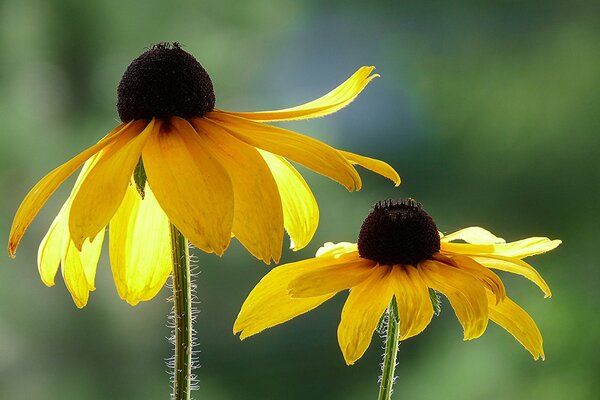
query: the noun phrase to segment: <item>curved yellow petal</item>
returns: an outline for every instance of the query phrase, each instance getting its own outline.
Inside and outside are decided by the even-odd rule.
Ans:
[[[251,120],[262,122],[273,121],[286,121],[313,118],[325,116],[333,113],[343,108],[352,102],[371,80],[380,76],[377,74],[371,75],[371,72],[376,68],[371,66],[363,66],[358,70],[343,83],[325,95],[317,99],[299,106],[273,111],[249,112],[227,112],[227,113]]]
[[[442,236],[441,241],[445,242],[449,242],[455,240],[463,240],[468,243],[475,244],[482,244],[505,243],[504,239],[496,236],[491,232],[480,227],[468,227],[444,236]]]
[[[522,260],[516,258],[497,256],[499,255],[472,255],[471,258],[486,267],[501,270],[523,276],[536,284],[541,289],[545,296],[547,298],[552,296],[551,290],[546,282],[533,266]]]
[[[332,263],[322,268],[312,270],[299,276],[290,282],[289,289],[290,296],[296,298],[303,298],[335,293],[351,288],[363,282],[370,274],[376,265],[375,261],[360,258],[357,254],[353,259],[349,259],[332,257]]]
[[[309,298],[292,298],[288,293],[289,283],[299,276],[309,271],[325,267],[332,262],[332,258],[313,258],[276,267],[261,279],[245,300],[233,327],[233,334],[240,333],[240,339],[244,339],[266,329],[290,320],[315,308],[335,295],[335,293]]]
[[[66,179],[90,157],[99,152],[112,143],[121,135],[123,131],[131,129],[135,123],[121,124],[115,128],[107,135],[95,145],[85,150],[64,164],[56,168],[39,181],[26,196],[19,207],[15,215],[11,229],[9,238],[8,249],[9,256],[15,257],[18,245],[26,230],[32,221],[49,198]]]
[[[433,256],[436,260],[452,265],[473,275],[478,281],[495,294],[497,303],[506,297],[506,290],[502,281],[495,273],[471,258],[467,256],[458,255],[451,257],[442,256],[438,254]]]
[[[474,277],[468,273],[453,267],[445,265],[436,261],[424,261],[419,264],[418,268],[425,283],[429,287],[445,295],[451,303],[456,315],[464,330],[464,340],[469,340],[474,339],[482,335],[487,326],[488,320],[488,301],[485,292],[484,286]]]
[[[265,151],[259,150],[264,159],[267,163],[277,184],[283,208],[284,224],[286,230],[290,237],[290,248],[295,251],[302,249],[309,243],[317,229],[319,221],[319,209],[315,198],[307,183],[296,169],[284,158]]]
[[[369,170],[389,179],[394,182],[396,187],[400,185],[401,179],[397,172],[390,165],[383,161],[363,156],[346,151],[338,150],[351,164],[355,165],[357,164]]]
[[[230,242],[234,210],[234,195],[231,181],[227,172],[215,159],[210,148],[198,139],[198,134],[188,122],[180,118],[175,117],[171,119],[169,129],[156,132],[150,136],[143,150],[142,155],[149,185],[160,205],[172,223],[196,246],[206,252],[222,255]]]
[[[233,186],[234,198],[234,213],[232,231],[235,236],[251,254],[269,264],[272,258],[277,263],[281,256],[284,228],[284,214],[278,186],[269,167],[261,155],[255,148],[244,143],[229,134],[217,125],[201,118],[197,118],[191,121],[198,134],[199,139],[204,141],[205,145],[211,148],[218,162],[227,170]]]
[[[342,310],[341,321],[338,327],[338,341],[345,360],[348,365],[354,364],[366,351],[381,317],[392,300],[393,292],[390,274],[392,268],[387,266],[381,266],[373,268],[369,277],[359,285],[352,289]]]
[[[222,112],[214,111],[209,113],[205,117],[218,124],[235,137],[250,145],[286,158],[299,163],[316,172],[332,179],[345,186],[349,191],[360,190],[361,186],[361,179],[354,167],[343,157],[341,153],[332,147],[322,142],[304,135],[285,129],[252,121]]]
[[[63,240],[63,247],[61,259],[62,273],[65,284],[78,308],[82,308],[87,304],[89,297],[89,292],[95,290],[94,283],[97,265],[104,237],[103,229],[91,242],[86,242],[83,246],[81,251],[79,251],[72,240]],[[65,223],[64,239],[68,237],[68,228]]]
[[[491,244],[479,244],[461,243],[449,242],[441,241],[440,246],[440,252],[447,255],[464,254],[494,254],[497,245]]]
[[[526,311],[525,311],[509,298],[505,298],[502,302],[495,304],[494,300],[494,295],[486,290],[490,305],[489,316],[491,320],[506,330],[530,352],[536,361],[540,358],[545,359],[542,336],[535,322]]]
[[[358,249],[356,243],[344,242],[335,243],[331,242],[326,242],[323,246],[318,249],[316,253],[316,257],[322,257],[332,255],[338,257],[344,256],[347,254],[352,257],[353,257],[352,253],[356,253],[358,256]]]
[[[397,302],[400,322],[400,340],[404,340],[419,334],[426,328],[432,319],[434,312],[433,306],[430,298],[428,288],[415,267],[409,265],[407,266],[394,266],[391,275],[392,285]]]
[[[95,237],[98,232],[106,226],[120,205],[134,170],[139,160],[144,144],[156,125],[157,130],[160,125],[153,118],[141,132],[131,129],[125,130],[113,144],[105,148],[103,152],[99,154],[95,164],[89,172],[74,198],[69,215],[69,228],[73,241],[79,250],[86,239]]]
[[[156,200],[150,188],[147,184],[143,201],[133,184],[129,186],[121,204],[110,223],[109,228],[110,239],[109,244],[110,263],[119,296],[131,305],[135,305],[142,301],[150,300],[161,290],[173,269],[170,242],[170,228],[169,221]]]
[[[499,244],[495,246],[494,254],[507,257],[523,258],[547,252],[554,249],[560,245],[563,242],[559,240],[551,240],[545,237],[533,237],[521,240],[504,244]]]

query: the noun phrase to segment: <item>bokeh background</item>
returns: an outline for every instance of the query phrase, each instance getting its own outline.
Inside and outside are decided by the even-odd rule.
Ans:
[[[312,172],[303,171],[321,206],[321,225],[312,243],[300,253],[284,252],[283,263],[311,256],[324,241],[354,241],[363,218],[376,200],[411,196],[421,201],[444,232],[475,225],[483,226],[510,240],[536,235],[563,239],[560,249],[532,260],[553,288],[554,297],[546,300],[530,282],[503,275],[510,294],[532,314],[544,335],[547,360],[538,363],[507,333],[491,323],[483,338],[463,343],[461,329],[448,303],[424,333],[400,345],[397,398],[424,399],[594,399],[600,390],[599,311],[597,295],[600,273],[598,259],[600,184],[600,10],[598,2],[515,1],[473,2],[267,0],[251,1],[146,1],[0,0],[0,243],[6,243],[12,217],[23,196],[43,175],[101,137],[117,123],[115,88],[127,64],[148,46],[159,41],[178,41],[201,61],[213,79],[220,109],[255,110],[292,106],[317,97],[337,85],[361,65],[376,65],[380,75],[351,106],[330,117],[285,125],[341,148],[386,160],[399,170],[404,182],[398,189],[381,177],[364,171],[364,190],[355,194]],[[168,289],[149,302],[132,307],[117,298],[105,251],[98,269],[97,288],[85,310],[77,310],[59,277],[55,288],[46,288],[37,276],[36,248],[69,190],[68,183],[53,197],[29,229],[15,261],[0,256],[0,399],[167,399],[170,391],[164,360],[171,354],[165,318],[170,310]],[[311,313],[243,342],[231,334],[231,326],[246,295],[269,268],[254,259],[235,242],[223,258],[197,252],[199,383],[198,399],[375,399],[382,343],[376,336],[368,352],[354,367],[345,366],[335,337],[345,293]]]

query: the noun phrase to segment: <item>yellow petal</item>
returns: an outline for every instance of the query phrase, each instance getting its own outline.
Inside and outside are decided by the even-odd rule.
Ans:
[[[307,183],[296,169],[286,160],[282,157],[260,150],[259,151],[267,163],[276,182],[282,202],[285,228],[289,235],[291,240],[290,248],[295,251],[303,248],[309,243],[317,229],[319,221],[319,212],[318,205],[314,196]]]
[[[488,268],[492,268],[520,275],[534,282],[544,293],[546,298],[553,296],[548,285],[534,267],[522,260],[515,258],[505,257],[494,255],[472,255],[471,258]]]
[[[217,123],[235,137],[250,145],[286,158],[299,163],[316,172],[332,179],[343,185],[350,191],[359,190],[361,186],[361,179],[354,167],[334,148],[318,140],[281,128],[255,122],[221,112],[213,111],[204,116]]]
[[[535,360],[540,358],[545,359],[542,336],[534,320],[520,307],[508,297],[501,302],[497,304],[493,301],[494,295],[486,290],[488,297],[490,306],[489,315],[490,319],[513,335],[532,355]]]
[[[453,233],[443,236],[441,240],[447,242],[455,240],[463,240],[468,243],[475,244],[482,244],[505,243],[505,240],[496,236],[492,233],[480,227],[468,227]]]
[[[85,162],[72,190],[69,196],[51,225],[47,233],[40,244],[38,251],[38,268],[42,281],[48,286],[53,286],[55,277],[60,264],[64,248],[67,242],[71,240],[67,227],[68,227],[69,212],[73,199],[80,187],[82,182],[85,178],[97,160],[98,153]],[[96,249],[98,242],[95,242],[96,246],[92,246],[92,253],[98,250],[98,256],[95,261],[96,265],[100,249]],[[88,248],[84,257],[90,256],[90,251]],[[86,262],[85,264],[94,263],[93,256],[91,261]],[[101,246],[103,238],[99,240]]]
[[[421,277],[417,269],[412,266],[394,266],[392,272],[392,285],[397,302],[400,321],[400,340],[404,340],[419,334],[427,327],[433,317],[434,311],[427,286]]]
[[[120,205],[134,170],[139,160],[143,146],[156,124],[153,118],[141,132],[130,129],[122,133],[117,141],[105,148],[98,158],[79,189],[73,200],[69,216],[69,228],[73,241],[79,250],[86,239],[94,237],[102,229],[107,226],[110,220]],[[160,121],[155,127],[160,127]]]
[[[488,322],[488,302],[483,285],[475,278],[468,273],[453,267],[445,265],[436,261],[424,261],[419,264],[419,270],[423,279],[427,286],[444,294],[449,300],[464,331],[464,340],[470,340],[481,336],[485,330]]]
[[[56,168],[39,181],[31,190],[24,199],[15,215],[11,229],[8,246],[8,252],[10,256],[14,258],[16,254],[16,250],[20,241],[29,225],[49,198],[66,179],[89,158],[109,145],[125,131],[131,129],[135,123],[131,123],[126,125],[122,124],[117,127],[95,145],[85,150],[64,164]]]
[[[284,226],[284,218],[281,199],[277,184],[268,166],[263,158],[255,148],[244,143],[230,135],[217,125],[201,118],[196,118],[190,122],[199,134],[199,139],[204,141],[204,145],[212,149],[217,160],[227,171],[232,182],[234,194],[234,213],[232,231],[235,236],[251,254],[269,264],[272,258],[277,263],[281,256]]]
[[[323,268],[332,262],[331,258],[313,258],[298,262],[282,265],[271,270],[253,289],[243,304],[233,327],[233,334],[241,333],[240,339],[244,339],[266,329],[290,320],[315,308],[335,295],[335,293],[309,298],[293,298],[289,296],[288,289],[290,282],[300,275],[312,270]]]
[[[471,274],[482,284],[496,295],[496,302],[503,300],[506,296],[506,291],[503,283],[498,276],[487,268],[471,258],[467,256],[457,255],[449,258],[439,255],[434,255],[434,258],[447,264],[453,265]]]
[[[463,254],[493,254],[496,248],[494,244],[480,244],[458,243],[441,241],[441,253],[446,255]]]
[[[149,184],[160,205],[170,220],[195,246],[208,253],[214,252],[222,256],[230,241],[233,218],[234,195],[231,181],[227,172],[215,159],[210,148],[206,147],[202,141],[198,140],[198,134],[188,122],[180,118],[171,118],[169,130],[162,130],[151,135],[148,140],[142,154]]]
[[[341,321],[338,327],[338,341],[347,364],[351,365],[361,358],[369,346],[374,332],[382,315],[390,303],[393,295],[393,291],[390,277],[391,267],[380,266],[372,269],[371,275],[363,282],[351,290],[342,312]]]
[[[361,258],[357,255],[350,259],[346,258],[338,258],[331,256],[331,264],[319,269],[315,269],[303,274],[292,280],[289,286],[289,294],[295,298],[303,298],[335,293],[356,286],[365,280],[370,274],[372,270],[376,265],[376,262]]]
[[[325,95],[317,99],[299,106],[275,111],[247,112],[227,112],[233,115],[252,120],[261,122],[295,120],[313,118],[325,116],[335,112],[350,104],[367,85],[373,79],[379,76],[378,74],[370,75],[375,68],[371,66],[362,67],[339,86]]]
[[[497,244],[495,249],[494,254],[507,257],[523,258],[547,252],[556,248],[562,243],[560,240],[551,240],[545,237],[534,237],[504,244]]]
[[[357,164],[369,170],[387,178],[393,181],[396,187],[400,185],[401,179],[397,172],[388,164],[382,161],[352,153],[346,151],[338,150],[351,164],[355,165]]]
[[[358,254],[358,249],[356,243],[344,242],[335,243],[331,242],[327,242],[321,247],[320,247],[316,253],[316,257],[320,257],[327,256],[331,255],[339,257],[344,256],[347,254],[355,253]]]
[[[82,308],[87,304],[89,297],[89,292],[95,290],[94,283],[97,264],[100,255],[104,234],[103,230],[90,242],[86,242],[80,252],[72,240],[63,240],[63,247],[61,261],[63,278],[68,289],[77,307]],[[68,228],[65,223],[65,238],[68,237]]]
[[[142,200],[134,185],[130,185],[120,206],[110,223],[109,232],[110,238],[109,247],[111,267],[119,296],[130,304],[135,305],[142,301],[150,300],[161,290],[173,269],[170,242],[170,228],[169,221],[156,200],[149,186],[145,186],[145,196]]]

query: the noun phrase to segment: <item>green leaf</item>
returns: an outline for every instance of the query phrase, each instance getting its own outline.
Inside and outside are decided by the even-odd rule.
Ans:
[[[437,292],[429,287],[429,293],[430,297],[434,310],[435,315],[438,316],[441,312],[441,301],[439,296]]]
[[[133,174],[135,183],[136,184],[136,188],[142,199],[144,199],[145,195],[145,187],[147,179],[143,163],[142,158],[140,158],[136,166]]]

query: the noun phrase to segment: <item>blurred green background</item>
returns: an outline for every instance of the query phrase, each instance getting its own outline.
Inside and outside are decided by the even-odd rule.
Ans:
[[[547,360],[537,363],[509,334],[492,324],[481,339],[463,343],[461,328],[448,304],[424,333],[400,345],[397,399],[592,399],[598,396],[600,381],[598,302],[596,296],[600,275],[596,253],[599,232],[600,176],[600,7],[598,2],[510,1],[487,2],[353,1],[161,1],[4,0],[0,2],[0,191],[0,243],[6,243],[12,216],[25,194],[43,175],[100,138],[117,123],[115,88],[128,63],[148,46],[159,41],[178,41],[199,59],[214,79],[218,108],[244,111],[293,106],[322,95],[362,65],[375,65],[382,77],[374,81],[352,105],[329,118],[285,124],[295,130],[317,137],[336,147],[387,160],[398,170],[404,181],[398,189],[382,178],[363,171],[364,190],[352,194],[330,180],[303,170],[321,206],[321,225],[312,243],[300,253],[284,252],[282,263],[311,256],[324,241],[353,241],[372,204],[383,198],[412,196],[422,202],[444,232],[478,224],[510,240],[531,236],[547,236],[565,241],[558,250],[531,260],[553,288],[554,297],[546,300],[530,282],[503,275],[510,295],[532,314],[544,335]],[[151,301],[132,308],[117,298],[105,251],[98,269],[97,288],[85,310],[77,310],[59,277],[55,288],[45,288],[36,272],[37,247],[70,188],[67,183],[48,203],[26,234],[16,260],[0,256],[0,399],[167,399],[170,391],[164,359],[171,354],[165,318],[170,310],[167,288]],[[382,343],[376,336],[366,355],[353,367],[345,366],[335,337],[345,293],[312,312],[241,343],[230,331],[243,299],[269,268],[254,259],[235,242],[223,258],[197,252],[199,313],[197,324],[200,362],[198,399],[375,399]]]

